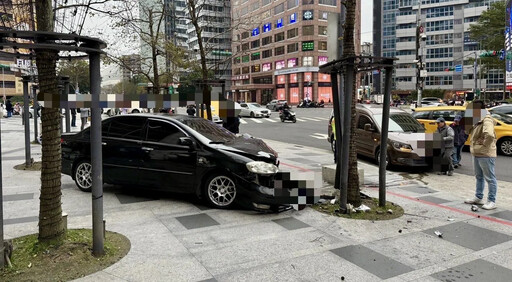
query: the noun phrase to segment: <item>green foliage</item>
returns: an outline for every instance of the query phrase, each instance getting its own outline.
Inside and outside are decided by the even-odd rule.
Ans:
[[[470,38],[475,41],[478,42],[483,50],[498,51],[498,56],[494,57],[481,57],[481,63],[485,69],[505,69],[505,61],[499,60],[499,51],[504,48],[505,36],[506,10],[506,1],[499,1],[490,5],[489,9],[482,13],[477,23],[470,25]],[[474,59],[470,59],[470,61],[474,61]]]
[[[63,76],[69,76],[70,82],[70,92],[74,93],[77,86],[79,87],[80,93],[85,93],[90,92],[89,62],[82,60],[73,60],[71,61],[63,61],[59,64],[58,69],[58,75]]]

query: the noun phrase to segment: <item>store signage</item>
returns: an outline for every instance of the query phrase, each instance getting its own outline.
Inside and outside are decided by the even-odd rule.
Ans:
[[[258,27],[252,30],[252,36],[258,36],[260,33],[259,27]]]
[[[319,66],[320,66],[327,63],[328,61],[328,57],[326,56],[319,56],[318,58],[318,62]]]
[[[243,74],[245,75],[240,75],[234,76],[233,75],[232,80],[244,80],[249,79],[249,75],[247,74]]]
[[[297,21],[297,13],[294,13],[290,15],[290,24],[296,23]]]
[[[263,29],[264,34],[266,32],[272,31],[271,30],[271,23],[266,23],[268,24],[264,24]]]
[[[317,72],[319,71],[319,67],[299,67],[297,68],[290,68],[279,70],[274,71],[274,75],[279,75],[296,73],[307,72]]]
[[[305,41],[307,42],[302,42],[302,51],[313,51],[314,49],[314,41]]]
[[[305,11],[304,11],[303,15],[303,19],[306,20],[312,20],[313,18],[313,11],[311,10],[307,10]]]
[[[283,19],[281,18],[277,20],[276,24],[276,28],[278,29],[283,27]]]

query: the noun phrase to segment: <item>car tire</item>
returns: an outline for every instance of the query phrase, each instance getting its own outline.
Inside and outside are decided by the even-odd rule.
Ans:
[[[293,121],[292,119],[293,123],[296,123],[296,118],[297,117],[293,116]]]
[[[379,165],[380,165],[380,149],[378,149],[375,155],[376,164]],[[392,166],[391,165],[389,161],[389,154],[387,154],[386,157],[386,169],[388,169]]]
[[[80,190],[86,192],[91,192],[92,188],[92,165],[90,161],[88,160],[82,160],[77,163],[73,172],[75,183]]]
[[[251,118],[254,118],[255,117],[254,112],[251,112],[250,115]]]
[[[334,154],[335,152],[336,140],[334,140],[334,136],[331,136],[331,143],[330,141],[331,145],[331,149]]]
[[[137,109],[133,109],[135,110],[132,110],[132,114],[136,114],[141,112]]]
[[[206,200],[207,204],[215,208],[222,209],[226,209],[232,207],[234,204],[236,199],[237,193],[236,185],[231,176],[223,173],[216,173],[208,177],[204,183],[203,191],[204,199]]]
[[[33,115],[30,111],[29,114],[29,118],[33,118]]]
[[[503,155],[508,156],[512,156],[512,138],[508,137],[504,137],[506,138],[501,138],[498,142],[497,146],[498,148],[498,152]]]
[[[279,118],[281,119],[281,122],[284,122],[285,121],[284,117]]]

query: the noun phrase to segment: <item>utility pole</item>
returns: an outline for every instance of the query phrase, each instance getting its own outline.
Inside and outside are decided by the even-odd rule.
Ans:
[[[474,78],[474,99],[476,99],[476,95],[478,91],[477,84],[477,73],[478,63],[477,52],[475,52],[474,55],[475,55],[474,66],[474,74],[473,72]],[[480,94],[477,96],[479,96],[478,99],[480,99]]]
[[[421,22],[421,1],[418,1],[418,11],[417,18],[416,41],[416,58],[415,62],[417,67],[417,78],[416,82],[417,94],[417,107],[421,107],[421,103],[423,87],[423,83],[422,72],[423,68],[422,51],[420,54],[421,48],[421,40],[426,38],[423,33],[424,31]]]

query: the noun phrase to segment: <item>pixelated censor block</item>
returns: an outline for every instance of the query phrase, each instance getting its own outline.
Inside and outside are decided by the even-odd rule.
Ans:
[[[118,94],[100,94],[99,100],[99,104],[94,105],[92,101],[92,95],[86,94],[71,94],[67,95],[49,94],[43,94],[39,93],[38,99],[42,107],[51,108],[171,108],[184,107],[193,104],[204,104],[203,93],[189,94],[157,95],[153,94],[128,95]],[[231,100],[227,100],[220,95],[212,93],[211,100],[219,103],[218,113],[219,117],[234,117],[239,116],[240,110],[235,108],[235,103]]]
[[[311,205],[317,203],[320,199],[320,189],[322,181],[320,173],[307,173],[285,172],[279,171],[274,178],[274,196],[276,201],[284,205],[291,205],[294,209],[299,210],[303,209],[307,205]]]

